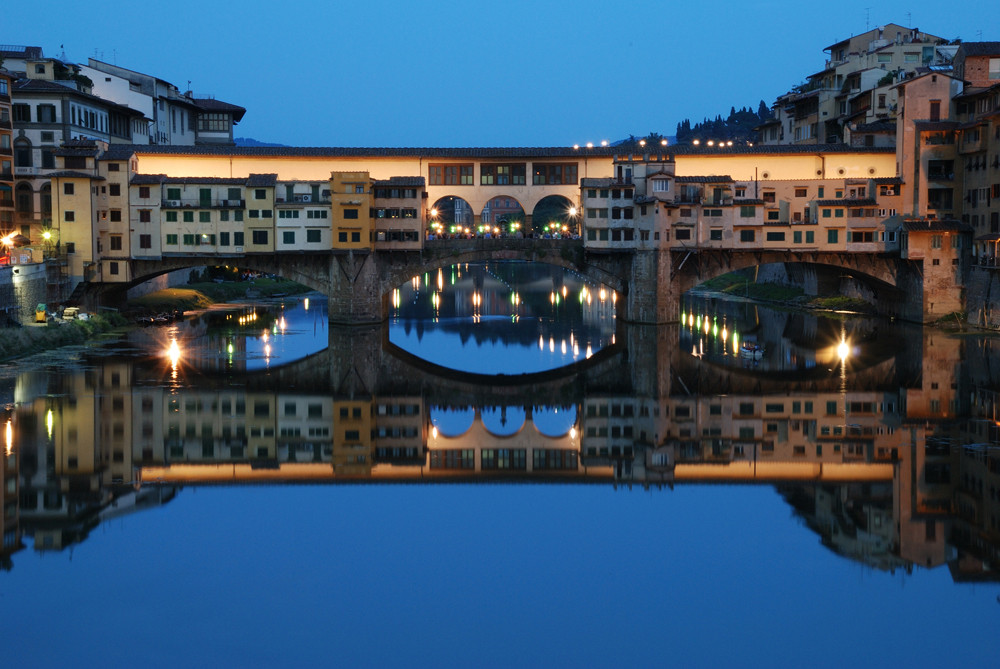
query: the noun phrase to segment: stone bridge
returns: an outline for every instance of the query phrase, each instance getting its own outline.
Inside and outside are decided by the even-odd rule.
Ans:
[[[241,256],[196,255],[167,257],[157,260],[132,260],[132,284],[89,284],[85,305],[120,303],[127,288],[163,273],[190,267],[228,264],[281,276],[328,295],[330,322],[355,325],[381,322],[388,314],[391,291],[414,277],[456,264],[504,261],[543,262],[576,272],[587,280],[609,286],[625,299],[618,300],[618,317],[626,322],[656,324],[677,322],[682,294],[708,279],[740,269],[775,263],[784,264],[789,274],[814,293],[820,285],[838,292],[848,279],[854,292],[875,303],[882,313],[908,320],[923,322],[923,285],[919,265],[893,254],[774,250],[739,250],[681,246],[662,250],[623,249],[589,250],[582,240],[552,239],[475,238],[471,239],[428,240],[422,250],[382,250],[359,252],[272,253]]]

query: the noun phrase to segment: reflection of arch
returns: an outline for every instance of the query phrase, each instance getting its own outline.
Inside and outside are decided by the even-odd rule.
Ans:
[[[458,437],[468,432],[475,422],[476,413],[473,408],[461,409],[453,409],[438,407],[431,407],[429,411],[431,423],[437,431],[438,429],[442,437]],[[448,412],[454,415],[448,417],[447,421],[440,420],[440,416],[435,415],[438,412]],[[445,433],[443,430],[443,423],[451,424],[452,428]]]
[[[516,198],[505,195],[499,195],[490,198],[483,208],[480,218],[482,224],[500,226],[517,221],[523,222],[525,218],[524,208]]]
[[[19,182],[16,187],[16,208],[19,213],[29,214],[33,214],[34,210],[34,192],[30,184],[23,182]]]
[[[439,222],[445,226],[445,231],[449,232],[448,227],[454,225],[462,226],[464,228],[472,228],[474,221],[473,209],[466,200],[456,196],[445,196],[436,201],[432,208],[432,219]]]
[[[535,231],[543,234],[555,224],[560,228],[564,225],[573,233],[577,224],[576,218],[570,213],[574,205],[569,199],[561,195],[550,195],[538,201],[532,213],[532,226]]]
[[[510,436],[521,430],[526,422],[527,414],[523,407],[517,406],[504,406],[483,407],[481,411],[481,420],[487,432],[496,436]]]

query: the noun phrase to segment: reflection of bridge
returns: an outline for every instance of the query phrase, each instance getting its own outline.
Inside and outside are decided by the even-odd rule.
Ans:
[[[951,467],[974,470],[977,478],[992,476],[977,459],[958,460],[953,451],[936,447],[937,434],[950,425],[952,401],[965,395],[951,365],[918,364],[931,348],[940,359],[955,360],[954,340],[912,341],[894,357],[845,374],[807,378],[799,385],[705,364],[679,351],[674,328],[625,327],[606,357],[559,375],[496,388],[474,377],[426,373],[387,352],[380,327],[359,338],[357,329],[332,329],[330,349],[293,365],[241,376],[242,382],[219,375],[186,379],[191,387],[177,394],[161,384],[160,372],[132,359],[105,362],[98,373],[29,378],[18,381],[35,400],[21,404],[12,415],[18,454],[16,470],[18,510],[6,515],[36,537],[36,547],[82,540],[102,509],[135,488],[230,482],[417,482],[494,481],[592,482],[651,485],[691,482],[782,482],[789,501],[844,555],[871,555],[871,541],[887,555],[879,564],[893,565],[903,558],[923,564],[941,564],[948,554],[946,525],[967,523],[953,518],[956,478],[942,475]],[[434,412],[471,406],[477,415],[461,433],[445,435],[434,430]],[[572,418],[566,431],[546,438],[533,423],[545,406],[563,406]],[[517,420],[499,434],[482,419],[483,407],[516,407]],[[882,517],[880,526],[864,525]]]

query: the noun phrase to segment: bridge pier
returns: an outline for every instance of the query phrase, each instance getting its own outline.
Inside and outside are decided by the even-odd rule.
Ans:
[[[350,253],[330,255],[329,268],[329,307],[328,314],[330,323],[353,325],[378,323],[383,320],[387,312],[385,303],[388,298],[384,291],[378,265],[371,253]]]
[[[676,290],[671,280],[672,260],[670,251],[653,251],[639,251],[632,255],[627,271],[627,283],[628,289],[625,312],[623,318],[627,323],[656,324],[678,322],[682,291]]]

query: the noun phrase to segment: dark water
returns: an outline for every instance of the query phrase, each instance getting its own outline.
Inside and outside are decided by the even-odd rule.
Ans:
[[[458,268],[428,312],[426,284],[403,297],[390,324],[366,330],[330,327],[322,298],[213,311],[173,326],[140,330],[99,349],[62,351],[2,371],[8,453],[3,460],[5,531],[0,596],[6,630],[5,666],[105,665],[116,657],[150,666],[348,665],[605,665],[678,663],[682,665],[993,666],[1000,647],[1000,434],[996,415],[999,361],[990,336],[955,335],[872,319],[835,320],[710,299],[687,300],[683,326],[639,327],[614,323],[613,311],[569,299],[556,304],[551,294],[580,295],[576,277],[556,284],[549,268]],[[764,350],[759,360],[734,354],[733,336],[754,339]],[[517,327],[501,335],[486,327],[493,317]],[[505,370],[505,377],[483,380],[482,369]],[[571,341],[592,346],[574,359]]]

